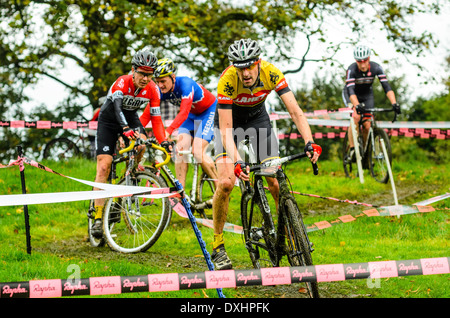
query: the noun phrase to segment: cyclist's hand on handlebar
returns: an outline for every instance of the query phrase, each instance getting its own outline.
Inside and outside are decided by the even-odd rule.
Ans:
[[[314,142],[308,141],[304,149],[305,153],[307,154],[310,159],[310,160],[312,163],[316,163],[318,159],[322,152],[322,147],[315,143]]]
[[[139,134],[139,132],[135,132],[132,128],[128,127],[124,127],[123,130],[123,135],[128,138],[131,139],[136,139],[136,134]]]
[[[400,105],[398,103],[394,103],[393,105],[392,103],[392,106],[394,110],[396,113],[397,114],[401,114],[401,112]]]
[[[173,152],[173,143],[170,142],[166,140],[165,140],[160,144],[169,154]]]
[[[359,104],[355,106],[357,114],[361,114],[365,112],[365,105],[363,104]]]
[[[233,165],[235,166],[234,171],[235,176],[243,180],[244,181],[249,181],[249,175],[248,177],[249,170],[249,166],[241,160],[239,160]]]

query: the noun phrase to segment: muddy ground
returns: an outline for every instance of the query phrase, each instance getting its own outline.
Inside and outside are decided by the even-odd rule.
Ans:
[[[165,255],[153,252],[151,249],[144,253],[134,254],[121,254],[131,262],[145,266],[150,263],[155,266],[159,266],[162,268],[170,267],[171,272],[201,272],[205,270],[205,262],[203,257],[185,257],[178,255]],[[74,257],[91,260],[100,259],[104,261],[110,259],[117,259],[117,253],[112,251],[107,247],[99,248],[94,250],[85,239],[82,243],[78,240],[64,241],[58,241],[53,244],[43,247],[37,247],[34,249],[40,252],[49,253],[66,258]],[[295,285],[273,286],[264,286],[246,287],[239,290],[240,297],[265,298],[298,298],[307,297],[301,285],[293,284]],[[335,215],[341,211],[341,215],[355,213],[361,210],[361,206],[327,200],[315,199],[308,212],[314,215],[325,215],[331,212]],[[401,183],[397,188],[398,199],[400,203],[410,204],[422,200],[424,193],[433,193],[438,187],[437,185],[423,184],[415,184]],[[329,283],[329,284],[320,283],[320,292],[322,297],[331,298],[347,298],[362,297],[337,284]],[[389,186],[385,193],[377,194],[372,197],[356,198],[359,202],[370,203],[380,205],[393,205],[392,191]]]

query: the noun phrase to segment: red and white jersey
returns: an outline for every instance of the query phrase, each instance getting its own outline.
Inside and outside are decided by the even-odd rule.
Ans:
[[[101,108],[101,112],[99,116],[99,120],[117,122],[123,127],[127,126],[127,122],[126,118],[133,115],[134,116],[139,109],[145,105],[150,104],[151,116],[160,116],[160,94],[157,85],[151,80],[144,88],[140,89],[134,86],[132,75],[123,75],[116,80],[110,88],[108,92],[106,101]]]

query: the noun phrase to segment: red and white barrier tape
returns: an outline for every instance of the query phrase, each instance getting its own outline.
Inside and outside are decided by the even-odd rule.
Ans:
[[[324,229],[329,228],[336,225],[352,222],[358,219],[367,217],[382,216],[395,216],[411,214],[418,213],[423,213],[432,212],[436,210],[432,207],[428,206],[415,206],[397,205],[392,206],[388,206],[370,209],[355,215],[350,215],[350,214],[341,216],[334,220],[330,221],[323,221],[312,223],[314,224],[305,225],[307,228],[307,232],[311,232]]]
[[[159,198],[168,197],[172,208],[180,217],[187,218],[187,213],[183,205],[175,198],[180,196],[178,192],[171,192],[171,188],[153,188],[130,186],[113,185],[88,181],[66,176],[30,159],[24,158],[20,158],[15,161],[11,162],[7,167],[18,165],[25,163],[45,171],[56,174],[93,187],[98,187],[104,191],[86,191],[68,192],[48,193],[26,194],[0,195],[0,206],[28,205],[35,204],[56,203],[95,199],[97,198],[120,197],[135,195],[147,198]],[[428,205],[450,197],[450,193],[448,193],[416,203],[412,206],[403,205],[378,207],[370,204],[347,200],[343,200],[311,194],[308,194],[292,191],[292,193],[302,195],[337,201],[346,203],[362,205],[375,208],[353,215],[347,215],[341,216],[332,221],[322,221],[307,225],[307,231],[310,232],[327,228],[340,224],[350,222],[362,217],[404,215],[408,214],[429,212],[436,211],[433,207],[428,206]],[[231,233],[242,234],[243,230],[242,226],[226,222],[223,230]],[[213,223],[211,219],[195,218],[198,223],[213,229]]]
[[[439,257],[437,258],[426,258],[409,260],[319,265],[296,267],[279,267],[271,268],[213,271],[186,273],[153,274],[137,276],[122,276],[94,277],[79,279],[55,279],[0,283],[0,298],[48,298],[89,295],[93,296],[140,292],[151,292],[174,291],[189,289],[203,289],[234,288],[243,286],[272,285],[286,285],[307,282],[332,282],[359,279],[374,279],[418,275],[428,275],[449,274],[450,257]]]

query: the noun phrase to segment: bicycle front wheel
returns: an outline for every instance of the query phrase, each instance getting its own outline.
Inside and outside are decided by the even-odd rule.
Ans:
[[[254,196],[248,195],[244,192],[241,203],[241,216],[246,247],[247,249],[254,268],[274,267],[278,266],[275,244],[275,239],[274,235],[275,231],[272,220],[268,220],[273,216],[269,213],[265,212],[264,206],[268,207],[267,199],[264,194],[263,199],[257,192]]]
[[[44,150],[43,155],[43,159],[49,159],[57,161],[62,161],[70,159],[79,156],[80,152],[78,146],[72,141],[66,138],[56,138],[47,143]]]
[[[369,143],[369,147],[368,151],[369,157],[369,167],[371,174],[375,180],[381,183],[387,183],[389,179],[388,167],[388,163],[386,159],[389,158],[389,163],[392,164],[392,154],[391,147],[388,135],[384,130],[380,128],[376,128],[373,132],[373,144]],[[381,143],[383,139],[386,149],[387,153],[387,157],[385,155]]]
[[[355,177],[356,176],[358,171],[356,162],[356,158],[355,153],[351,154],[350,149],[349,136],[348,131],[344,138],[343,145],[343,150],[342,154],[343,160],[343,166],[346,177],[351,178]]]
[[[150,248],[158,239],[162,233],[167,223],[170,210],[169,198],[150,199],[137,196],[117,198],[111,198],[106,201],[104,210],[103,223],[104,234],[110,248],[116,251],[124,253],[132,253],[143,252]],[[150,172],[138,172],[131,175],[131,185],[152,188],[167,188],[165,181],[161,178]],[[126,186],[125,178],[118,183]]]
[[[289,262],[291,266],[312,266],[313,264],[311,253],[311,247],[308,238],[306,228],[304,225],[302,217],[297,205],[293,198],[289,198],[283,202],[283,211],[282,218],[285,231],[286,247],[286,251]],[[319,298],[318,286],[317,282],[306,282],[308,295],[313,298]]]

